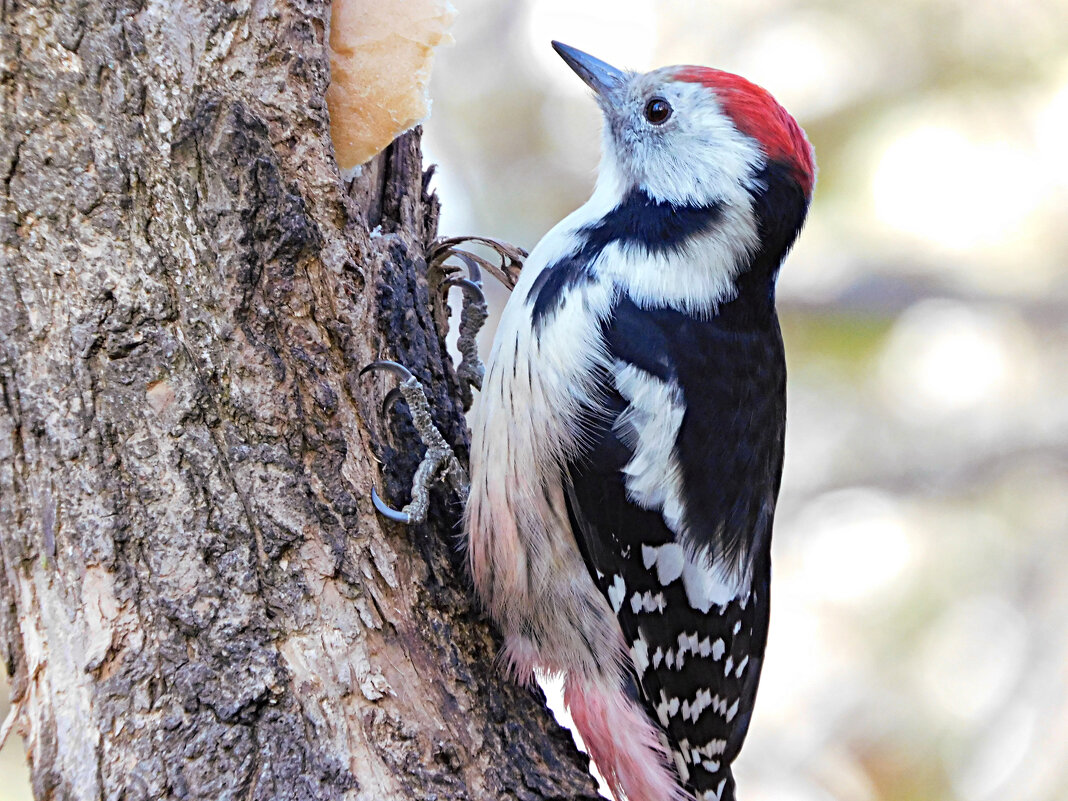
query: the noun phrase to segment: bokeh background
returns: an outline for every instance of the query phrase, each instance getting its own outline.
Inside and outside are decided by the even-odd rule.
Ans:
[[[456,46],[439,52],[425,141],[427,160],[437,162],[443,233],[492,235],[530,248],[547,229],[589,196],[598,158],[600,118],[586,88],[548,46],[554,37],[619,66],[643,70],[674,63],[700,63],[740,73],[769,89],[801,121],[816,149],[821,172],[808,224],[780,276],[779,299],[790,372],[787,461],[773,550],[775,571],[770,642],[756,713],[737,771],[742,801],[1065,801],[1068,797],[1068,4],[1063,0],[714,0],[457,0]]]
[[[425,155],[439,165],[435,184],[443,202],[442,233],[491,235],[530,248],[545,231],[589,196],[598,157],[598,114],[584,87],[548,46],[555,37],[617,65],[642,70],[673,63],[703,63],[740,73],[771,90],[805,127],[817,151],[821,174],[807,227],[782,273],[778,294],[790,369],[787,461],[774,544],[775,583],[770,642],[756,714],[736,772],[743,801],[1065,801],[1068,797],[1068,106],[1068,2],[1064,0],[714,0],[457,0],[456,45],[438,53]],[[14,736],[0,755],[0,800],[29,799],[22,745]]]

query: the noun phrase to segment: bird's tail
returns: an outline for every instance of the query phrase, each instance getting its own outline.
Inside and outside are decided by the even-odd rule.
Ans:
[[[663,742],[659,731],[652,723],[643,709],[628,696],[621,685],[612,686],[596,680],[590,681],[570,674],[565,683],[564,700],[589,753],[617,799],[631,801],[694,801],[693,796],[680,785],[669,751]]]

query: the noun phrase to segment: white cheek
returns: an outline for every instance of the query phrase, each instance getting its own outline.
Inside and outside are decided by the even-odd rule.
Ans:
[[[676,84],[664,93],[677,111],[660,131],[634,118],[622,128],[615,144],[623,172],[645,188],[654,199],[680,204],[706,205],[712,202],[748,205],[748,191],[753,177],[765,164],[764,154],[756,142],[738,131],[709,91],[698,84]]]

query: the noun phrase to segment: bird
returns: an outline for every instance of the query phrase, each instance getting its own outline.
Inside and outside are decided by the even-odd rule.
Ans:
[[[768,635],[771,533],[783,466],[786,369],[774,295],[779,271],[807,216],[816,176],[813,150],[801,127],[770,93],[738,75],[702,66],[670,66],[643,73],[621,70],[569,45],[553,42],[556,51],[592,91],[603,115],[602,156],[591,198],[553,227],[529,254],[499,322],[471,425],[470,487],[464,524],[474,589],[503,634],[502,660],[515,680],[529,684],[537,673],[560,676],[574,724],[615,797],[632,801],[735,800],[732,766],[749,728]]]

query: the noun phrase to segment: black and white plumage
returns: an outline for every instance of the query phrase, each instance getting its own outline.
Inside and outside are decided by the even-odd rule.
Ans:
[[[565,674],[565,699],[592,755],[617,796],[646,801],[695,797],[728,801],[735,796],[730,768],[749,726],[767,636],[771,530],[782,467],[785,420],[785,362],[773,298],[776,275],[805,218],[814,177],[811,150],[796,124],[766,92],[733,75],[703,68],[671,67],[641,75],[620,72],[578,51],[558,45],[562,57],[594,88],[605,116],[604,155],[594,196],[550,232],[530,255],[501,321],[473,425],[472,478],[467,525],[475,586],[506,636],[506,659],[524,681],[537,669]]]

